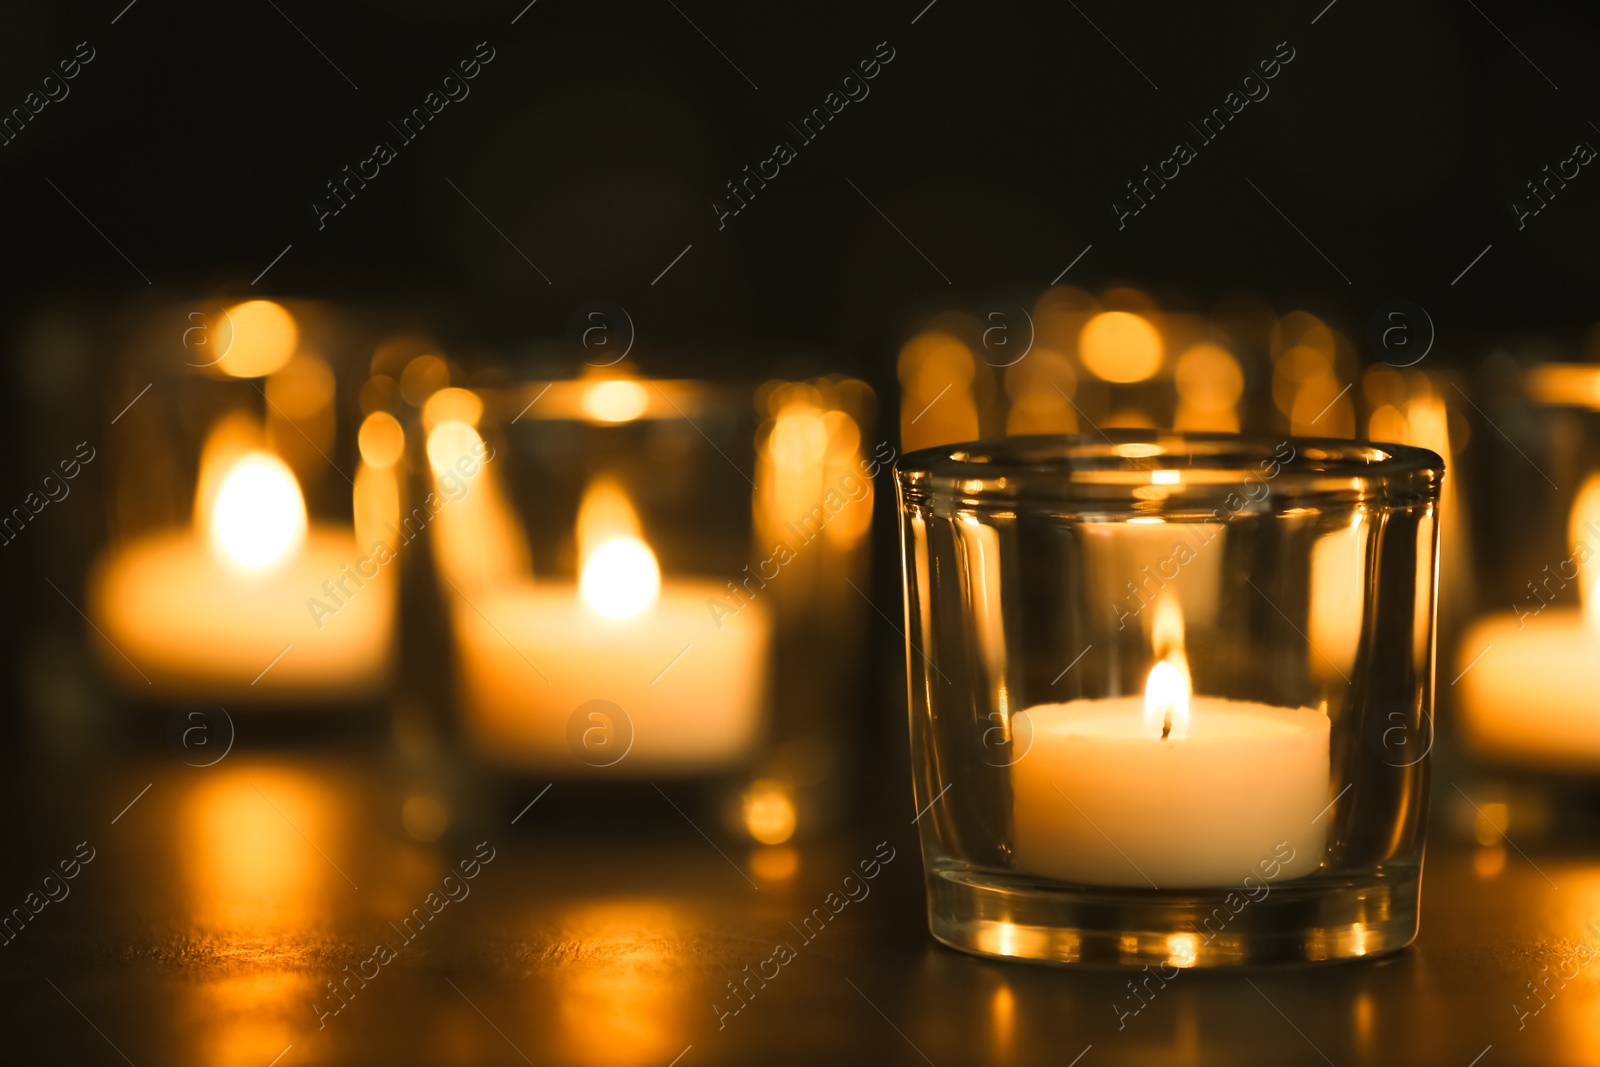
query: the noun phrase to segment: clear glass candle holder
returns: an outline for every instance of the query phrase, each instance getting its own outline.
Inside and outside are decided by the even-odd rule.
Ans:
[[[1432,729],[1437,513],[1443,463],[1432,451],[1343,441],[1133,432],[962,444],[908,453],[897,468],[908,629],[909,703],[914,786],[934,937],[974,954],[1069,963],[1190,967],[1340,959],[1399,950],[1416,936]]]

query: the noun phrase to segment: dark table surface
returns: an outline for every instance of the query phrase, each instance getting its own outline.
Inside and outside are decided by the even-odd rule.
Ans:
[[[451,811],[453,826],[432,844],[415,839],[437,810],[414,801],[410,835],[400,814],[416,780],[378,756],[236,754],[208,769],[151,756],[49,770],[17,766],[6,775],[4,907],[32,915],[0,949],[0,1061],[146,1065],[467,1064],[698,1065],[789,1062],[1110,1064],[1572,1064],[1600,1062],[1600,987],[1588,924],[1600,917],[1600,853],[1434,842],[1426,866],[1422,936],[1411,950],[1387,958],[1321,967],[1181,975],[1130,1016],[1126,972],[1006,964],[968,957],[935,944],[926,931],[920,864],[910,812],[856,812],[840,837],[791,847],[738,847],[664,792],[640,791],[640,820],[587,819],[576,794],[534,783],[470,815]],[[807,941],[793,924],[819,906],[861,859],[895,850],[869,890]],[[763,968],[780,942],[795,952],[737,1013],[728,983]],[[64,860],[76,878],[45,880]]]

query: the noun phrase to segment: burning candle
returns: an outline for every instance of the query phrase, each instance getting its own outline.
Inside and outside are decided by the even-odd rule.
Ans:
[[[1588,547],[1600,532],[1600,475],[1592,475],[1577,495],[1569,521],[1569,543],[1574,546],[1571,557],[1545,570],[1540,583],[1529,582],[1531,595],[1512,612],[1489,614],[1468,630],[1460,643],[1456,668],[1463,736],[1469,748],[1484,758],[1509,764],[1592,773],[1600,769],[1600,597],[1594,587],[1600,576],[1600,550]],[[1572,582],[1578,583],[1578,609],[1547,606]]]
[[[603,482],[591,487],[579,512],[578,534],[581,574],[577,584],[539,581],[501,569],[496,580],[468,587],[453,582],[458,682],[467,728],[482,748],[509,763],[579,770],[581,766],[621,766],[622,773],[714,770],[736,765],[748,756],[762,733],[770,623],[765,606],[752,600],[735,610],[724,587],[708,580],[664,579],[629,500],[617,487]],[[596,700],[611,707],[579,711]],[[496,511],[484,497],[484,511]]]
[[[1157,607],[1155,661],[1142,695],[1034,706],[1013,717],[1013,739],[1021,758],[1012,766],[1014,859],[1017,867],[1032,874],[1080,884],[1170,888],[1234,886],[1268,860],[1279,867],[1275,880],[1299,877],[1318,869],[1324,849],[1326,824],[1319,817],[1329,803],[1330,721],[1319,711],[1194,695],[1181,637],[1171,631],[1176,602],[1164,599]]]
[[[297,479],[281,458],[258,447],[253,434],[226,420],[213,431],[203,451],[193,527],[150,535],[113,548],[97,563],[89,580],[89,613],[104,641],[94,641],[108,670],[129,690],[159,698],[212,699],[239,703],[287,701],[318,703],[367,697],[379,691],[390,669],[394,606],[393,582],[373,557],[360,551],[350,527],[310,524]]]

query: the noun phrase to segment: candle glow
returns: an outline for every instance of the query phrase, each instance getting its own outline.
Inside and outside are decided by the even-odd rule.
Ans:
[[[213,546],[228,558],[252,570],[266,567],[293,553],[304,540],[307,526],[306,508],[296,479],[285,463],[269,453],[253,451],[236,462],[224,477],[211,514],[211,538]]]

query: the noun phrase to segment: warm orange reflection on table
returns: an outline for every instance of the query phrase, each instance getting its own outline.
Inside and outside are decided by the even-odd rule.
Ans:
[[[328,922],[330,895],[354,890],[333,865],[347,852],[348,828],[335,792],[305,773],[265,766],[240,764],[236,767],[221,766],[185,798],[181,806],[178,858],[193,920],[200,928],[225,931],[232,941],[231,951],[251,958],[270,958],[282,937],[297,940],[310,929]],[[339,865],[349,871],[349,858]]]
[[[690,1000],[689,990],[697,988],[700,963],[693,953],[689,918],[671,903],[647,900],[617,900],[584,905],[565,912],[558,921],[562,941],[582,949],[557,964],[554,986],[563,1027],[558,1039],[563,1055],[575,1062],[603,1067],[671,1062],[703,1027],[690,1022],[710,1016],[710,1007]]]

